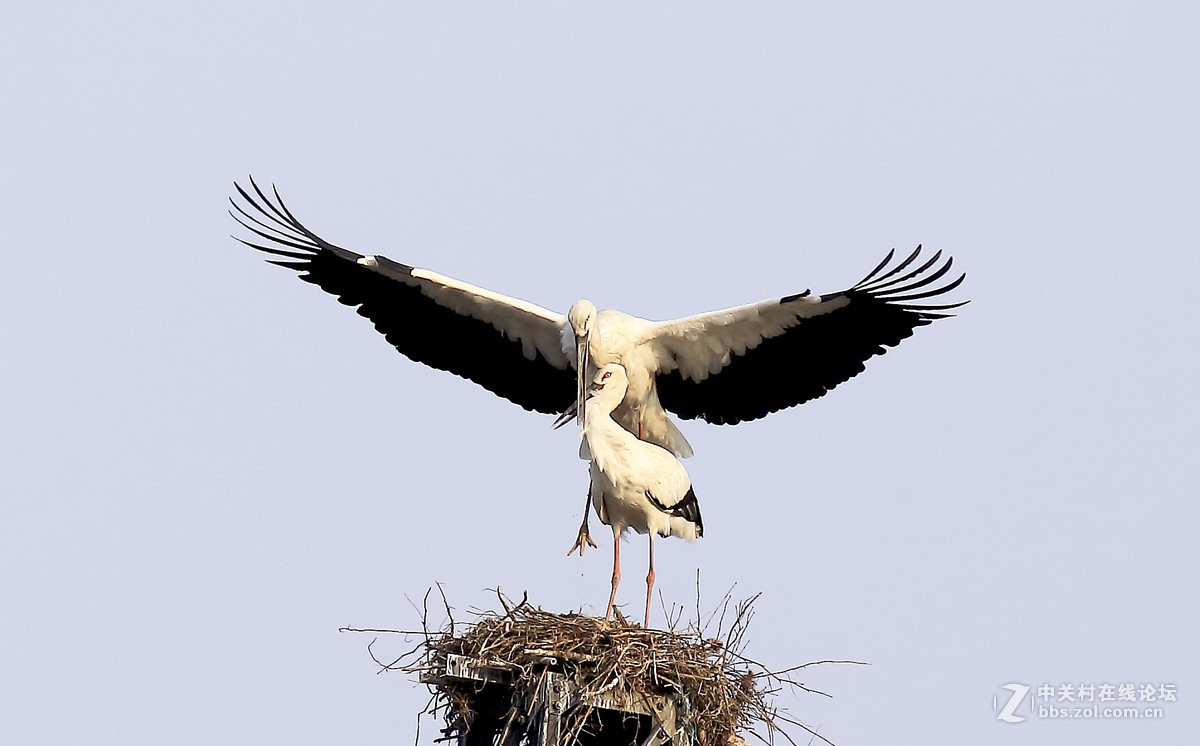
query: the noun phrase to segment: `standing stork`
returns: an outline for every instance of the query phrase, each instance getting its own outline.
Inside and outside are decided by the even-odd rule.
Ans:
[[[605,618],[611,618],[620,577],[620,541],[625,529],[630,528],[649,537],[649,564],[644,625],[648,629],[654,580],[654,536],[677,536],[693,541],[703,535],[703,524],[699,506],[686,469],[669,451],[662,447],[639,439],[616,422],[611,415],[625,398],[629,382],[624,367],[610,362],[599,368],[594,378],[584,417],[583,434],[586,450],[591,460],[589,500],[602,522],[611,527],[614,538],[614,561],[610,595]],[[582,557],[585,543],[595,546],[588,533],[588,508],[585,504],[584,517],[576,543],[568,553],[578,548]]]
[[[270,262],[299,272],[302,280],[314,283],[369,319],[397,350],[416,361],[462,376],[531,411],[584,418],[584,385],[601,365],[617,362],[627,371],[628,387],[612,416],[620,425],[642,439],[662,446],[682,458],[693,451],[667,413],[717,424],[737,424],[815,399],[864,370],[864,363],[965,302],[928,305],[922,302],[954,290],[966,277],[939,283],[953,265],[938,252],[921,262],[921,246],[905,259],[893,265],[894,250],[861,281],[847,290],[820,295],[802,293],[664,322],[653,322],[612,310],[599,310],[587,300],[577,301],[565,315],[427,270],[406,265],[378,255],[365,256],[327,242],[296,219],[273,188],[271,198],[251,179],[251,192],[235,184],[243,203],[231,199],[231,216],[258,238],[238,241],[279,258]]]

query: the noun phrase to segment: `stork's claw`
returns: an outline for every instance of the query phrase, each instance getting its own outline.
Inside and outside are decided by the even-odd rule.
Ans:
[[[589,545],[593,548],[597,548],[597,546],[590,536],[589,527],[589,513],[591,506],[590,492],[585,497],[585,504],[583,514],[583,518],[577,539],[574,544],[568,552],[568,556],[572,555],[577,548],[581,557],[583,556],[586,546]]]
[[[584,521],[580,528],[578,536],[574,544],[568,552],[568,557],[578,549],[580,557],[584,555],[585,548],[590,545],[593,548],[597,548],[597,544],[592,539],[588,530],[587,514],[585,513]]]

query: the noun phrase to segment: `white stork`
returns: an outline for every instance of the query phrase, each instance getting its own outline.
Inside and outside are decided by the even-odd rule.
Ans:
[[[654,580],[654,536],[677,536],[692,541],[703,535],[703,524],[698,502],[686,469],[669,451],[662,447],[639,439],[616,422],[611,415],[625,398],[628,381],[625,369],[619,364],[609,363],[600,367],[594,378],[584,417],[583,436],[591,459],[589,501],[602,522],[611,527],[614,538],[614,563],[606,619],[611,618],[620,577],[620,539],[627,527],[649,536],[649,564],[644,624],[648,629]],[[584,517],[576,543],[568,554],[578,548],[582,557],[586,543],[594,546],[588,531],[588,508],[585,504]]]
[[[274,191],[271,199],[251,178],[252,193],[235,184],[246,206],[231,199],[233,218],[266,243],[237,239],[250,247],[284,258],[270,262],[291,269],[367,317],[397,350],[416,361],[459,375],[529,410],[558,415],[582,410],[584,385],[597,366],[619,362],[628,373],[627,395],[612,414],[618,423],[642,439],[661,445],[680,457],[691,456],[691,447],[665,412],[718,424],[735,424],[813,400],[864,370],[864,362],[965,302],[934,305],[913,303],[944,294],[958,286],[966,276],[938,285],[951,268],[952,259],[941,260],[941,251],[920,263],[921,247],[892,267],[893,251],[860,282],[847,290],[821,295],[805,292],[665,322],[648,321],[613,310],[600,310],[584,299],[574,304],[566,315],[381,256],[365,256],[327,242],[297,220]]]

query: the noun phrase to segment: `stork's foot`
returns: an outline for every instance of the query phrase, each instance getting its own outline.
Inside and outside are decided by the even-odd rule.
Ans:
[[[578,536],[574,544],[568,552],[568,557],[578,549],[579,554],[582,558],[587,545],[597,549],[597,545],[592,539],[589,532],[588,527],[587,515],[585,514],[584,522],[581,525]]]

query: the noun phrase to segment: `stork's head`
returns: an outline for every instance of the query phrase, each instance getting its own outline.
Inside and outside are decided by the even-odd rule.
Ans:
[[[591,302],[585,299],[581,299],[573,304],[568,313],[568,319],[575,337],[576,349],[577,389],[576,414],[581,427],[585,422],[585,389],[590,361],[589,345],[596,321],[597,309]]]
[[[589,399],[596,400],[595,404],[607,415],[621,403],[627,390],[628,382],[627,374],[622,364],[610,363],[602,366],[598,369],[592,378]]]
[[[572,305],[568,313],[568,319],[578,343],[582,339],[586,339],[593,329],[597,313],[596,306],[586,299],[580,299]]]

